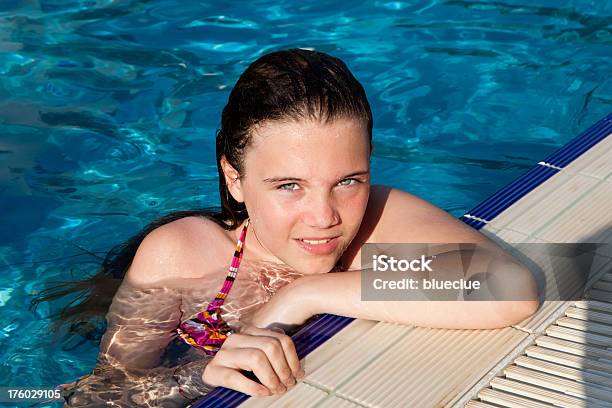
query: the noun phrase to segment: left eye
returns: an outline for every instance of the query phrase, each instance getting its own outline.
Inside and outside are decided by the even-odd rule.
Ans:
[[[342,183],[348,181],[353,181],[357,183],[359,181],[355,179],[346,179],[341,182],[339,183]],[[352,184],[344,184],[345,186],[350,185]]]

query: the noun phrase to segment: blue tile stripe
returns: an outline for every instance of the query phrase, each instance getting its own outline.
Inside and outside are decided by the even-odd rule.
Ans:
[[[477,229],[481,228],[538,186],[558,172],[589,149],[602,140],[612,132],[612,113],[608,115],[549,156],[537,165],[498,191],[460,218],[464,222]]]
[[[481,229],[485,224],[486,226],[486,222],[477,220],[470,217],[466,217],[465,215],[459,218],[459,219],[477,230]]]
[[[554,175],[559,172],[559,170],[541,165],[537,165],[508,185],[499,190],[490,197],[470,211],[467,215],[480,218],[489,222],[503,211],[511,206],[529,192]]]
[[[537,165],[491,196],[459,219],[477,230],[483,227],[494,218],[559,171],[612,132],[612,114],[609,114],[594,125],[559,149]],[[303,358],[352,322],[354,318],[325,314],[314,317],[296,333],[292,336],[299,358]],[[222,387],[218,387],[210,393],[191,405],[192,408],[229,408],[236,407],[249,398],[246,394]]]
[[[312,351],[328,340],[354,320],[353,318],[328,314],[324,314],[316,318],[309,324],[305,326],[298,332],[292,338],[296,346],[296,350],[299,358],[302,359]]]
[[[542,161],[546,163],[563,168],[566,166],[594,145],[605,138],[608,134],[612,133],[612,114],[609,114],[584,132],[569,142],[564,146]]]

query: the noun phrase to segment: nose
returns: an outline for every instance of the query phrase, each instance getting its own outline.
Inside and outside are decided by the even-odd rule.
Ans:
[[[325,229],[333,226],[339,223],[339,215],[333,199],[328,194],[322,193],[313,194],[313,197],[306,204],[306,208],[305,223],[314,228]]]

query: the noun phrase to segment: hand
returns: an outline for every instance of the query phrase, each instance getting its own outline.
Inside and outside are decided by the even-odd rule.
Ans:
[[[252,396],[268,396],[274,394],[282,394],[296,383],[296,379],[301,379],[304,375],[304,371],[301,367],[293,342],[290,337],[277,331],[269,330],[246,325],[242,327],[240,333],[234,333],[227,338],[215,356],[207,365],[202,376],[203,381],[213,386],[221,386],[239,391]],[[240,371],[246,370],[254,373],[261,384],[250,379]]]
[[[240,322],[245,324],[268,329],[279,328],[286,332],[302,324],[313,315],[308,305],[303,296],[297,294],[297,285],[300,278],[276,292],[272,298],[266,303],[260,306],[254,310],[241,316]]]

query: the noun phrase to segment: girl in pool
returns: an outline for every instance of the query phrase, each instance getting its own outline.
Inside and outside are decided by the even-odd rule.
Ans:
[[[293,328],[320,313],[438,328],[489,329],[512,325],[531,315],[538,307],[536,284],[530,272],[481,234],[435,206],[407,192],[387,186],[370,184],[370,159],[372,152],[372,114],[363,88],[341,60],[320,52],[294,49],[266,54],[250,65],[237,82],[224,109],[216,141],[221,211],[201,210],[175,212],[158,220],[110,254],[91,284],[89,296],[80,305],[64,311],[63,316],[79,320],[91,306],[109,307],[104,298],[114,294],[107,316],[107,329],[101,341],[97,367],[92,373],[63,388],[69,406],[106,406],[106,400],[120,406],[183,406],[221,385],[256,397],[283,393],[305,375],[290,337],[276,327]],[[522,300],[502,302],[361,301],[361,247],[374,242],[405,243],[477,243],[487,251],[476,250],[471,256],[492,268],[515,290],[522,292]],[[173,356],[169,344],[176,348],[188,348]],[[85,289],[89,283],[79,282],[74,288]],[[244,374],[251,370],[259,382]],[[45,300],[58,296],[46,294]]]

